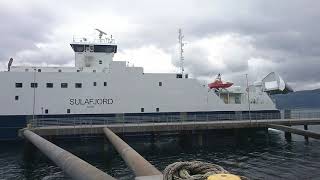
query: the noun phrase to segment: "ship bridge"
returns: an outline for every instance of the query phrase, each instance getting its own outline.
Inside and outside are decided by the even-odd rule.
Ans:
[[[75,67],[81,70],[87,71],[92,69],[93,70],[102,71],[108,68],[110,63],[113,59],[114,55],[117,51],[117,46],[115,43],[114,39],[112,39],[112,36],[108,38],[102,38],[102,35],[107,34],[105,33],[101,35],[99,35],[99,39],[89,40],[86,38],[74,38],[72,43],[70,43],[70,44],[72,48],[75,53]]]
[[[79,38],[73,38],[73,40],[70,44],[75,54],[75,67],[64,67],[56,66],[58,67],[49,66],[45,67],[41,66],[12,66],[13,59],[11,58],[8,64],[8,71],[21,72],[36,72],[34,71],[41,72],[106,72],[109,68],[110,64],[113,60],[114,54],[117,53],[117,46],[114,40],[110,34],[109,38],[106,33],[98,29],[96,29],[99,33],[99,39],[83,38],[85,37]]]

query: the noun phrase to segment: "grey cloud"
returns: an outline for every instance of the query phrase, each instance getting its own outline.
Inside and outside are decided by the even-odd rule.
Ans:
[[[195,26],[190,33],[199,36],[202,34],[214,34],[234,32],[244,36],[249,36],[254,39],[253,44],[256,50],[252,57],[266,58],[275,62],[276,66],[269,70],[277,71],[284,76],[284,78],[293,84],[298,84],[302,86],[305,84],[319,82],[320,66],[320,40],[318,32],[320,31],[320,24],[315,22],[320,18],[320,14],[318,10],[320,3],[315,1],[310,2],[300,1],[283,1],[279,2],[269,1],[266,3],[253,3],[255,8],[251,9],[247,16],[239,16],[232,20],[223,19],[217,20],[213,18],[209,21],[205,20],[201,26]],[[230,67],[235,67],[239,65],[245,67],[246,61],[242,61],[242,64],[231,64]],[[240,72],[245,69],[239,68]]]
[[[172,55],[174,46],[177,42],[177,30],[180,26],[185,31],[186,41],[193,42],[200,39],[232,33],[236,33],[241,37],[252,37],[250,43],[255,49],[248,54],[232,56],[225,59],[226,68],[222,69],[209,67],[208,53],[200,49],[192,49],[192,53],[186,52],[185,66],[188,71],[196,76],[209,76],[221,72],[235,80],[239,80],[236,76],[248,72],[248,59],[253,58],[261,58],[272,62],[274,67],[266,67],[265,71],[260,73],[265,74],[269,71],[277,71],[287,80],[293,84],[319,82],[320,42],[319,34],[320,30],[320,23],[316,23],[320,17],[320,2],[316,1],[285,0],[281,1],[272,0],[268,1],[259,1],[245,0],[240,2],[230,1],[216,1],[212,0],[202,1],[133,1],[118,0],[105,2],[98,1],[91,3],[84,1],[68,1],[58,9],[50,10],[53,2],[34,3],[26,7],[24,11],[16,11],[7,7],[0,7],[0,20],[3,24],[0,30],[1,43],[0,54],[0,61],[7,61],[11,54],[15,54],[24,49],[35,49],[34,42],[50,42],[49,38],[56,25],[63,24],[64,20],[63,14],[69,18],[75,18],[79,14],[85,14],[89,16],[91,12],[101,12],[102,16],[107,12],[128,18],[129,23],[136,24],[139,28],[130,30],[127,34],[118,34],[119,49],[127,49],[140,47],[146,45],[153,45],[164,50]],[[27,62],[41,62],[41,59],[49,59],[50,63],[61,64],[71,57],[72,52],[59,51],[62,55],[42,54],[27,57]],[[175,59],[174,65],[179,66]]]
[[[54,14],[50,13],[50,12],[46,6],[40,7],[36,5],[31,5],[22,10],[13,6],[9,6],[2,5],[0,8],[0,21],[1,23],[0,34],[1,39],[0,44],[0,61],[8,61],[9,58],[13,56],[18,52],[25,49],[35,49],[35,43],[45,41],[49,39],[50,34],[54,28],[55,20]]]
[[[213,73],[218,69],[214,69],[214,70],[207,64],[211,64],[210,63],[207,57],[209,55],[203,49],[197,48],[193,48],[191,53],[190,51],[186,53],[186,57],[184,61],[184,67],[187,73],[190,73],[197,77],[200,76],[207,76]],[[180,63],[179,58],[177,55],[174,59],[173,64],[178,67],[180,67]]]

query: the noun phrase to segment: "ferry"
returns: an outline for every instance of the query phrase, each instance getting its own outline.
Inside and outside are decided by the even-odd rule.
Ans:
[[[1,91],[0,96],[0,140],[16,139],[18,130],[27,126],[28,122],[37,118],[100,117],[139,116],[158,116],[200,114],[242,114],[271,112],[275,113],[279,112],[266,90],[265,82],[257,83],[248,87],[232,86],[217,88],[204,84],[182,72],[176,73],[145,73],[143,67],[130,67],[126,61],[112,61],[118,50],[114,39],[99,29],[98,38],[90,40],[86,38],[74,38],[70,45],[75,55],[75,67],[53,67],[31,66],[13,66],[13,58],[9,62],[7,71],[0,72]]]

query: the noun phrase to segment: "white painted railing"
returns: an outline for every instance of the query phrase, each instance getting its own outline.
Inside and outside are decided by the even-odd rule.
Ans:
[[[183,122],[209,121],[231,120],[251,120],[274,119],[291,119],[316,118],[320,118],[320,111],[313,111],[293,110],[291,111],[281,111],[281,113],[268,112],[264,113],[251,112],[250,115],[248,112],[242,113],[226,113],[222,114],[202,113],[189,113],[187,114],[183,113],[174,115],[170,114],[163,113],[155,114],[133,115],[124,115],[108,117],[76,117],[68,116],[56,118],[36,118],[29,121],[32,127],[58,126],[68,126],[91,125],[97,125],[116,124],[123,123],[121,124],[136,123],[144,123]]]

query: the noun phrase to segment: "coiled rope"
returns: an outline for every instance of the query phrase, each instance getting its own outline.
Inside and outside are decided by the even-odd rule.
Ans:
[[[192,161],[190,162],[176,162],[167,166],[164,171],[163,174],[163,180],[207,180],[209,176],[215,175],[218,174],[230,174],[229,172],[224,169],[224,168],[218,165],[204,162],[196,161]],[[243,177],[239,177],[243,180],[247,180],[247,178]]]

